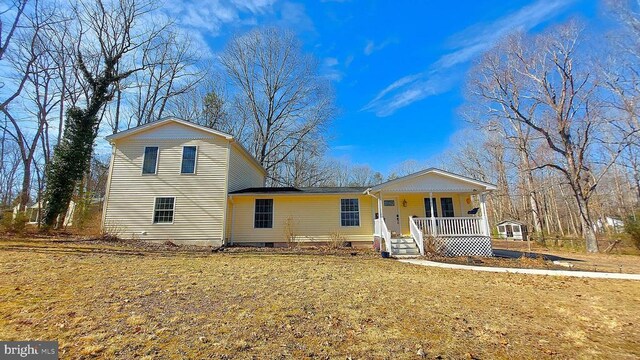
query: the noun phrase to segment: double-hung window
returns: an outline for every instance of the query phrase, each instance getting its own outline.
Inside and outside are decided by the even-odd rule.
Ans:
[[[197,147],[195,146],[183,146],[182,157],[181,170],[181,174],[195,174],[196,169]]]
[[[454,217],[454,209],[453,202],[452,198],[440,198],[441,202],[442,216],[445,217]]]
[[[360,226],[359,206],[358,199],[341,199],[341,226]]]
[[[173,223],[174,219],[175,203],[175,197],[157,197],[155,200],[154,209],[153,222],[154,224]]]
[[[429,218],[430,217],[432,216],[431,211],[431,207],[433,207],[433,213],[434,211],[433,217],[438,217],[437,202],[436,204],[435,198],[424,198],[425,214],[425,216]]]
[[[142,174],[156,174],[157,170],[158,157],[159,147],[145,147],[144,152],[143,163]]]
[[[255,201],[254,224],[254,228],[273,228],[273,199],[256,199]]]

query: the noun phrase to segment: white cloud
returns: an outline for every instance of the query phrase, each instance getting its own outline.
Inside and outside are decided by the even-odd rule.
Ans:
[[[328,57],[323,60],[322,64],[321,71],[322,76],[331,81],[335,81],[337,82],[341,81],[344,76],[344,73],[338,69],[339,61],[336,57]]]
[[[185,0],[174,0],[166,3],[163,8],[169,17],[176,19],[178,26],[184,27],[190,30],[199,32],[204,36],[219,36],[222,26],[229,24],[244,23],[248,17],[265,14],[271,11],[275,0],[209,0],[205,1]]]
[[[280,22],[282,25],[302,31],[314,31],[315,29],[314,25],[310,17],[306,13],[305,5],[296,3],[286,2],[282,4],[280,12],[281,12],[281,18]]]
[[[327,57],[329,58],[325,58],[324,63],[325,66],[329,66],[329,67],[338,65],[339,63],[339,61],[334,57]]]
[[[467,63],[491,47],[500,39],[513,31],[528,31],[562,12],[575,0],[539,0],[488,24],[476,24],[451,37],[452,51],[442,56],[421,73],[405,76],[395,81],[377,94],[375,98],[362,108],[364,110],[371,111],[382,117],[390,115],[399,109],[407,106],[422,99],[449,91],[460,77],[460,71],[454,71],[457,65]]]
[[[369,56],[370,55],[375,52],[381,50],[387,46],[395,42],[396,41],[392,39],[388,39],[380,43],[376,44],[376,42],[372,40],[368,40],[363,51],[365,55]]]

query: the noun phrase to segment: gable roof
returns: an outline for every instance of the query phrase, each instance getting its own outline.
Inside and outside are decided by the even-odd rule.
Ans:
[[[507,223],[514,223],[520,225],[526,225],[525,223],[517,220],[510,219],[506,219],[496,224],[496,226],[501,225]]]
[[[145,124],[123,131],[105,137],[106,140],[113,144],[113,142],[140,133],[158,128],[170,123],[177,123],[210,135],[219,136],[227,140],[247,158],[266,176],[267,172],[264,168],[248,151],[245,147],[234,139],[232,135],[188,121],[174,117],[166,117],[162,119]]]
[[[234,139],[231,135],[220,131],[196,124],[192,122],[173,117],[165,117],[165,118],[122,131],[105,137],[106,140],[110,142],[117,140],[162,126],[172,122],[187,126],[210,134],[219,136],[229,140]]]
[[[429,174],[436,174],[472,185],[483,187],[486,190],[495,190],[498,188],[493,184],[475,179],[432,167],[421,171],[388,181],[377,185],[370,188],[370,191],[379,191],[391,186]]]

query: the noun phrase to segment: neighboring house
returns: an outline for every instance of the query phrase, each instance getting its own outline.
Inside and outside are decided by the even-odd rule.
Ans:
[[[322,244],[333,241],[347,242],[356,247],[372,246],[375,238],[394,254],[424,253],[423,236],[438,238],[447,254],[491,255],[491,248],[484,200],[487,192],[495,189],[494,185],[436,169],[429,169],[371,187],[320,187],[314,188],[264,187],[266,172],[248,152],[229,135],[182,120],[168,118],[106,137],[113,146],[103,219],[105,229],[125,238],[209,245],[241,245],[280,246],[290,242],[310,244]],[[480,203],[478,212],[473,203]],[[467,216],[470,211],[476,216]]]
[[[499,238],[511,240],[528,240],[527,228],[526,224],[519,221],[513,220],[505,220],[497,223],[498,236]]]
[[[594,230],[604,232],[608,229],[615,233],[620,233],[624,231],[624,222],[618,218],[607,216],[603,219],[599,219],[595,222],[594,226]]]
[[[40,222],[40,218],[44,209],[41,209],[41,202],[39,202],[27,207],[24,211],[27,218],[27,224],[36,225]],[[73,219],[76,205],[73,199],[70,203],[67,211],[64,218],[63,227],[72,226],[73,224]],[[13,208],[13,218],[15,219],[18,213],[20,206],[18,205]],[[58,215],[58,222],[60,218]]]

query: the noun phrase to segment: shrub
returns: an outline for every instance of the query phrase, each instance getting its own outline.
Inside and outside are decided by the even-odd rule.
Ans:
[[[0,222],[0,230],[3,232],[11,231],[12,227],[13,219],[13,212],[10,210],[6,210],[2,212]]]
[[[18,212],[14,218],[12,211],[8,210],[2,213],[2,218],[0,221],[0,227],[3,232],[10,232],[15,233],[20,235],[24,233],[26,229],[26,225],[29,220],[27,216],[24,212]]]
[[[297,236],[295,224],[295,221],[293,217],[289,216],[285,221],[284,226],[284,234],[285,240],[289,247],[290,247],[295,244]]]
[[[629,235],[632,241],[636,248],[640,249],[640,210],[635,216],[631,216],[626,219],[625,224],[625,230]]]
[[[335,232],[330,233],[329,246],[330,248],[335,249],[345,247],[346,243],[346,239],[342,234],[337,231],[333,231]]]

